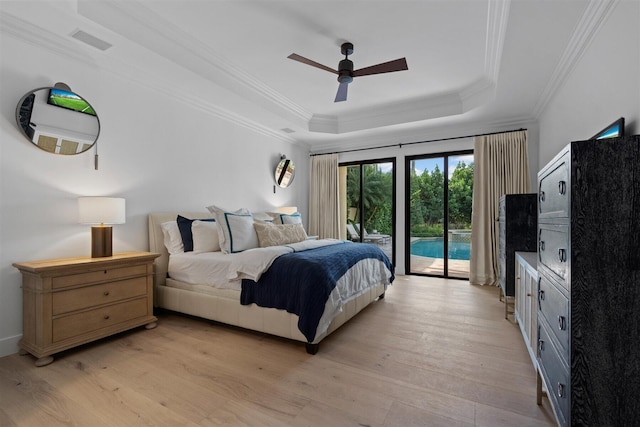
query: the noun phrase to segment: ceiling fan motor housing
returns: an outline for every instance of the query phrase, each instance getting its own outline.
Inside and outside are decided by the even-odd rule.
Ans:
[[[349,83],[353,81],[353,62],[348,59],[344,59],[340,61],[338,69],[338,78],[337,80],[341,83]]]

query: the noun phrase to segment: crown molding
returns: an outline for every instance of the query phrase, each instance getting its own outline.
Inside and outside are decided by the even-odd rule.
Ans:
[[[340,134],[437,118],[446,117],[462,114],[489,102],[495,98],[497,84],[508,20],[511,0],[500,0],[494,1],[488,0],[485,56],[485,75],[467,85],[457,92],[453,92],[420,98],[394,104],[376,106],[356,112],[346,113],[336,116],[314,114],[309,122],[309,131],[321,133]]]
[[[511,0],[502,0],[494,1],[488,0],[487,26],[485,54],[485,71],[487,78],[495,84],[498,80],[499,72],[506,34]]]
[[[319,154],[342,151],[348,145],[349,150],[368,149],[374,149],[384,146],[389,146],[456,137],[463,135],[474,135],[494,132],[507,131],[522,127],[531,128],[538,126],[535,118],[529,115],[521,115],[494,121],[486,121],[468,122],[452,125],[451,123],[432,126],[427,125],[409,130],[391,132],[384,130],[373,133],[367,133],[360,135],[334,139],[327,143],[323,142],[311,143],[311,154]]]
[[[415,122],[428,119],[458,115],[489,102],[494,97],[507,23],[510,0],[488,0],[485,63],[485,76],[463,88],[458,94],[454,92],[424,97],[403,102],[377,106],[353,112],[336,115],[326,115],[312,114],[279,93],[252,75],[217,53],[206,44],[190,35],[137,0],[100,2],[89,0],[78,0],[78,12],[83,16],[160,55],[208,80],[268,109],[278,108],[279,114],[301,127],[317,133],[338,134]]]
[[[94,66],[96,65],[80,46],[74,44],[79,42],[73,39],[75,43],[69,43],[69,39],[43,29],[4,10],[0,15],[0,33],[10,36],[20,41],[42,49],[54,52],[58,55],[83,63]]]
[[[129,81],[158,93],[164,94],[192,108],[201,110],[215,117],[232,123],[270,138],[297,145],[308,146],[306,142],[298,140],[286,134],[269,128],[227,109],[220,107],[204,99],[194,105],[193,100],[197,93],[190,93],[176,87],[175,82],[159,79],[157,75],[151,76],[144,70],[130,63],[126,64],[115,58],[110,57],[108,52],[97,52],[97,58],[87,54],[87,47],[71,37],[64,37],[46,30],[7,12],[0,13],[0,33],[8,35],[22,42],[27,43],[41,49],[54,52],[56,55],[65,57],[92,67],[97,67],[124,80]],[[96,56],[96,51],[91,53]]]
[[[543,111],[554,96],[560,89],[565,82],[567,78],[576,66],[584,53],[612,11],[615,7],[619,0],[591,0],[587,6],[570,39],[557,65],[540,97],[534,107],[533,112],[534,117],[539,118]]]
[[[209,47],[209,45],[190,35],[171,22],[163,18],[139,1],[130,0],[125,1],[96,2],[92,0],[78,0],[78,13],[133,42],[138,44],[161,56],[181,65],[203,78],[228,89],[243,97],[259,103],[268,108],[278,107],[291,119],[300,125],[306,126],[311,117],[311,113],[276,91],[254,76],[225,58]]]

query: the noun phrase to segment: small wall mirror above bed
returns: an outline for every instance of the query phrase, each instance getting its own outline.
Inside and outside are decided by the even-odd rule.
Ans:
[[[287,159],[285,155],[282,155],[281,159],[276,168],[275,173],[275,180],[278,186],[285,188],[289,186],[292,182],[294,178],[295,172],[295,167],[293,161]]]
[[[52,87],[43,87],[28,92],[19,100],[16,110],[16,121],[23,134],[29,141],[42,150],[56,154],[73,155],[82,153],[93,147],[97,140],[100,130],[100,125],[98,117],[94,109],[85,99],[71,91],[69,87],[62,83],[57,83]]]

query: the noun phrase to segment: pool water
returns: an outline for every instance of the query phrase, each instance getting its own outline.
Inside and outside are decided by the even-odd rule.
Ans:
[[[443,238],[435,238],[437,239],[422,240],[418,240],[411,243],[411,254],[425,257],[436,258],[444,258],[444,245]],[[467,242],[449,242],[448,249],[448,259],[466,260],[470,260],[470,248],[471,244]]]

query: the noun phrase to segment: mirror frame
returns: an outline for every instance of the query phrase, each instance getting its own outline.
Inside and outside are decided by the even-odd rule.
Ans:
[[[35,95],[39,91],[44,90],[48,92],[52,89],[61,89],[73,93],[89,105],[95,113],[94,107],[86,99],[74,92],[65,84],[57,83],[53,86],[45,86],[34,89],[24,94],[18,102],[16,109],[16,123],[23,136],[32,144],[38,148],[50,154],[67,155],[75,155],[85,153],[95,146],[99,137],[101,128],[100,120],[97,113],[91,116],[96,119],[97,127],[97,131],[92,143],[82,145],[89,145],[80,152],[56,152],[56,149],[63,148],[61,144],[65,135],[53,136],[57,141],[53,151],[40,145],[34,140],[34,136],[30,136],[21,122],[21,112],[26,101],[30,96]],[[78,144],[82,144],[82,142],[74,141],[71,135],[68,141]],[[85,114],[73,111],[72,114]],[[31,115],[28,122],[31,123]],[[33,106],[30,110],[33,111]],[[35,123],[36,127],[39,124]]]
[[[295,166],[292,160],[288,159],[283,155],[275,169],[275,173],[274,175],[276,184],[282,188],[287,188],[293,182],[295,175]],[[287,180],[287,171],[289,175]]]

